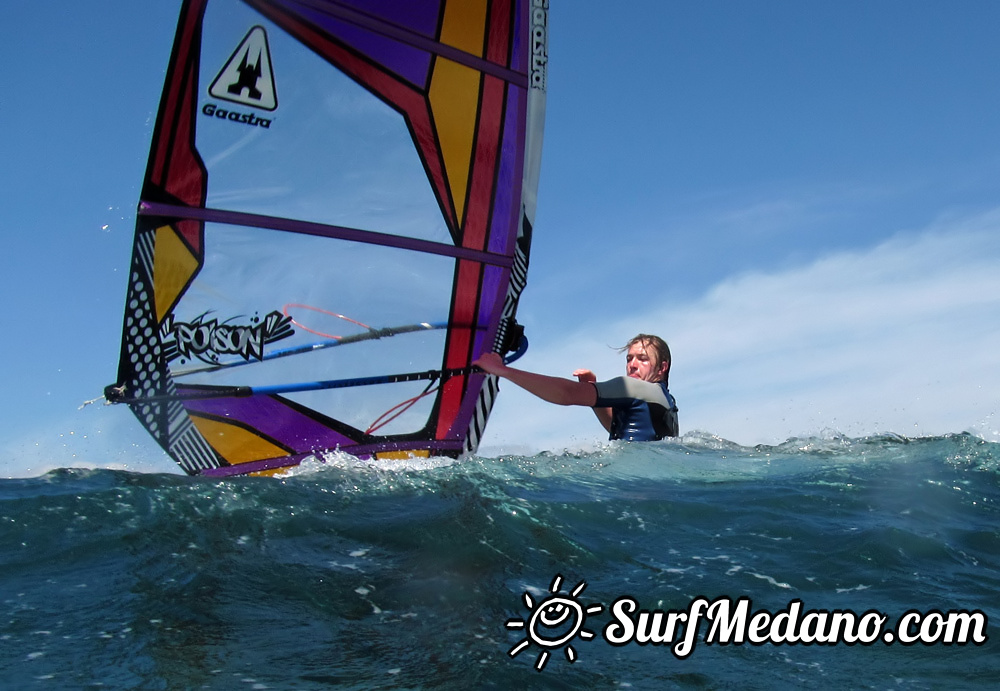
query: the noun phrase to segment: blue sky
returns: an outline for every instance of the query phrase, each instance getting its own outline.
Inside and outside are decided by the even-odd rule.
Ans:
[[[996,441],[1000,427],[1000,87],[1000,4],[992,1],[638,1],[554,0],[551,7],[547,121],[531,269],[519,316],[533,344],[521,366],[567,377],[576,367],[591,367],[602,379],[622,372],[623,359],[612,349],[639,331],[659,333],[675,352],[671,388],[680,403],[682,428],[746,444],[772,443],[831,430],[852,436],[889,432],[912,436],[968,431]],[[4,238],[13,245],[2,257],[4,349],[0,437],[5,476],[34,475],[54,466],[89,465],[175,471],[124,407],[80,406],[114,380],[134,213],[177,12],[175,2],[98,0],[86,3],[15,3],[0,27],[0,144]],[[588,410],[549,407],[506,384],[484,440],[484,453],[594,447],[604,436]]]

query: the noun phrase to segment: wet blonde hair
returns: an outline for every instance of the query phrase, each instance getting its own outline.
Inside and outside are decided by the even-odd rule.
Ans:
[[[651,350],[653,355],[655,356],[654,369],[659,371],[661,364],[666,363],[667,367],[663,374],[662,381],[667,383],[671,364],[671,354],[668,344],[661,338],[657,336],[648,334],[639,334],[634,337],[624,346],[619,349],[619,352],[626,352],[634,345],[638,343],[644,347],[647,351]]]

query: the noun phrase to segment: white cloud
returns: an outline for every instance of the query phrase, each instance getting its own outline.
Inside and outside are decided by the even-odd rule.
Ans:
[[[853,436],[891,432],[911,437],[973,430],[983,436],[997,435],[995,415],[1000,407],[1000,214],[999,210],[972,218],[944,220],[921,233],[901,234],[873,248],[831,254],[806,265],[776,273],[740,275],[724,281],[695,302],[626,315],[613,324],[588,324],[562,339],[535,344],[523,361],[524,368],[567,376],[576,366],[591,366],[603,378],[622,371],[623,360],[605,345],[621,343],[640,331],[658,333],[669,340],[675,359],[670,385],[681,407],[682,431],[701,430],[741,443],[774,443],[831,429]],[[526,444],[531,450],[570,448],[600,440],[603,435],[588,410],[560,410],[540,402],[508,383],[504,387],[484,442],[483,452]]]

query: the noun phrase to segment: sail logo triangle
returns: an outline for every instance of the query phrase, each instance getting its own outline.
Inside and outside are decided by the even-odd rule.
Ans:
[[[255,25],[247,34],[214,80],[209,89],[209,93],[212,97],[270,111],[277,110],[277,97],[269,47],[265,28]]]

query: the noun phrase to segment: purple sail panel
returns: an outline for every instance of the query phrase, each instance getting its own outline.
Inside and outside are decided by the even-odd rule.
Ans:
[[[519,231],[521,190],[524,161],[523,152],[525,141],[525,135],[523,122],[526,103],[525,91],[510,85],[507,90],[507,97],[501,155],[497,175],[495,209],[492,221],[488,251],[509,256],[513,254],[513,243]]]
[[[411,32],[428,40],[435,39],[440,10],[440,0],[415,0],[411,2],[358,2],[328,3],[310,1],[278,0],[276,4],[297,15],[323,32],[335,38],[418,88],[425,86],[429,75],[432,55],[417,45],[411,45],[378,33],[378,29],[384,21],[404,32]]]
[[[194,414],[200,414],[251,430],[273,443],[280,445],[294,453],[304,453],[357,443],[353,439],[332,429],[327,422],[322,422],[293,407],[289,402],[274,396],[252,396],[237,398],[208,398],[185,401],[185,409]]]

